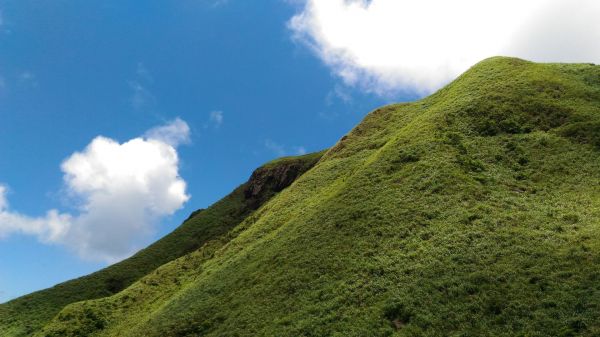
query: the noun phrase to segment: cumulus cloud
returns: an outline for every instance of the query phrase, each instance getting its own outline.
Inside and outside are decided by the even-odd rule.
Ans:
[[[487,57],[498,55],[516,56],[538,61],[569,62],[600,62],[600,46],[597,42],[600,35],[600,2],[593,0],[534,0],[522,1],[514,0],[492,1],[466,0],[447,1],[441,0],[306,0],[299,13],[292,18],[288,24],[296,40],[308,46],[347,84],[380,94],[386,94],[401,91],[431,92],[448,82],[473,64]]]
[[[41,242],[65,245],[87,259],[114,261],[125,257],[134,252],[153,230],[156,224],[162,217],[172,214],[181,207],[190,198],[186,191],[186,182],[178,175],[178,156],[175,148],[183,139],[189,139],[189,127],[179,118],[167,125],[151,130],[143,137],[135,138],[123,143],[104,137],[96,137],[83,151],[74,153],[62,163],[61,168],[64,173],[65,188],[71,199],[77,202],[78,214],[73,215],[51,210],[43,217],[36,218],[23,215],[9,209],[6,197],[6,187],[0,186],[0,237],[18,233],[37,236]],[[170,133],[176,131],[184,132],[179,138]]]

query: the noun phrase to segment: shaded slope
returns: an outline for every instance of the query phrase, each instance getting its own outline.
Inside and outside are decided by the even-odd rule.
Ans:
[[[299,176],[315,164],[322,154],[317,153],[304,156],[283,158],[257,169],[246,183],[240,186],[230,194],[207,209],[194,212],[179,228],[147,248],[142,250],[130,258],[87,276],[60,284],[54,287],[25,296],[4,304],[0,305],[0,336],[28,336],[57,314],[67,304],[88,299],[101,298],[118,292],[158,267],[166,263],[197,249],[206,243],[226,233],[264,203],[289,185]]]
[[[318,164],[222,238],[164,266],[118,294],[98,300],[75,303],[65,308],[38,336],[453,336],[592,336],[600,334],[600,160],[598,133],[600,118],[600,67],[591,65],[536,64],[512,58],[494,58],[482,62],[436,94],[415,103],[387,106],[371,113],[320,160]]]

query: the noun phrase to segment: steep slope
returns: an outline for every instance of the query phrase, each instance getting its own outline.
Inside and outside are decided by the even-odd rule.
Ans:
[[[419,102],[394,105],[376,110],[324,155],[315,166],[224,236],[209,242],[198,250],[165,265],[114,296],[67,305],[37,336],[485,336],[595,336],[600,334],[600,104],[600,67],[592,65],[538,64],[510,58],[493,58],[478,64],[447,87]]]
[[[0,336],[27,336],[39,329],[69,303],[104,297],[118,292],[162,265],[197,249],[206,243],[219,237],[228,232],[259,207],[290,184],[318,161],[322,152],[303,156],[283,158],[263,166],[255,171],[247,182],[236,189],[230,194],[207,209],[194,212],[179,228],[155,243],[130,258],[87,276],[60,284],[52,288],[37,292],[0,305]]]

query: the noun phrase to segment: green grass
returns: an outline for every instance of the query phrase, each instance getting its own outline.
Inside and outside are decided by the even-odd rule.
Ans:
[[[84,300],[106,297],[122,290],[160,266],[195,250],[226,233],[237,225],[257,208],[294,180],[318,161],[322,152],[298,157],[290,157],[280,160],[275,164],[270,163],[256,170],[250,180],[236,189],[230,194],[207,209],[196,211],[176,230],[130,258],[93,274],[58,285],[52,288],[28,295],[4,304],[0,305],[0,336],[28,336],[43,326],[68,304]],[[257,193],[252,194],[248,192],[257,189]],[[287,175],[281,176],[282,169]]]
[[[117,294],[66,306],[37,336],[415,336],[600,336],[600,154],[598,128],[600,124],[600,67],[587,64],[540,64],[502,57],[484,60],[439,92],[420,101],[383,107],[374,111],[324,155],[315,166],[226,233],[207,241],[201,248],[164,265]]]

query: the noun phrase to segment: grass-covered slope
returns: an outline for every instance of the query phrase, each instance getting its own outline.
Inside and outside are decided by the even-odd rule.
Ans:
[[[321,158],[318,164],[225,235],[208,242],[199,250],[166,264],[114,296],[67,305],[37,336],[518,336],[600,336],[600,67],[592,65],[538,64],[510,58],[493,58],[478,64],[447,87],[419,102],[394,105],[376,110]]]
[[[117,293],[160,266],[197,249],[208,242],[221,236],[237,225],[261,205],[290,184],[299,176],[315,164],[322,154],[317,153],[304,156],[283,158],[257,169],[246,183],[240,186],[227,196],[207,209],[195,212],[176,230],[130,258],[90,275],[60,284],[52,288],[37,292],[0,305],[0,336],[28,336],[43,326],[68,304],[79,301],[104,297]]]

